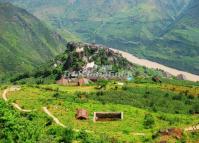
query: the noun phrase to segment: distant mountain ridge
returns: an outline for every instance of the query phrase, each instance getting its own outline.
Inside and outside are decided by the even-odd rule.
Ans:
[[[25,0],[0,0],[3,2],[9,1],[16,5],[24,8],[42,20],[51,25],[58,31],[63,31],[65,30],[73,33],[79,36],[83,41],[100,44],[115,48],[132,53],[137,56],[161,63],[169,66],[194,73],[199,75],[198,50],[198,40],[196,40],[199,35],[198,32],[198,27],[195,23],[199,16],[197,13],[197,8],[195,8],[194,17],[188,17],[192,11],[193,7],[197,7],[198,0],[121,0],[58,0],[57,1],[51,0]],[[194,28],[191,26],[194,24]]]
[[[162,36],[161,38],[158,38],[154,40],[152,45],[151,47],[147,46],[145,50],[146,51],[145,56],[152,60],[158,61],[166,65],[168,65],[178,69],[190,71],[196,74],[199,74],[199,43],[198,39],[199,35],[199,1],[195,0],[191,0],[189,4],[185,10],[181,14],[176,21],[171,24]],[[154,52],[155,48],[157,52],[155,53]],[[154,55],[158,54],[161,56]]]
[[[0,73],[13,72],[20,72],[29,71],[33,69],[33,67],[37,66],[42,63],[52,58],[59,53],[61,53],[65,48],[66,41],[58,34],[50,30],[39,20],[34,16],[30,14],[25,10],[14,6],[8,3],[2,4],[0,2],[0,54],[1,52],[0,61]]]

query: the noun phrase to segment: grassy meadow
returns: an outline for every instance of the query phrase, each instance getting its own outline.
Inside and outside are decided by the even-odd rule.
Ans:
[[[102,136],[107,136],[112,139],[106,142],[156,142],[162,138],[153,138],[153,134],[160,130],[175,127],[183,129],[185,128],[199,123],[199,118],[198,114],[194,114],[191,112],[198,112],[196,108],[198,107],[198,100],[199,88],[198,86],[182,85],[176,85],[165,82],[161,84],[151,83],[142,83],[130,82],[126,83],[122,86],[117,85],[117,83],[113,81],[108,81],[104,87],[99,89],[99,85],[78,86],[62,86],[53,84],[49,85],[22,85],[22,90],[15,92],[9,92],[8,97],[10,102],[14,102],[20,105],[24,109],[28,109],[33,110],[33,113],[40,117],[36,119],[39,125],[47,121],[53,122],[48,126],[46,130],[52,126],[58,126],[42,111],[42,107],[47,107],[51,113],[61,121],[68,128],[82,131],[83,130],[88,130],[90,135],[96,138],[102,138]],[[124,120],[120,121],[106,122],[93,122],[93,112],[99,112],[97,111],[110,112],[124,112]],[[85,121],[76,120],[75,117],[76,110],[81,108],[88,110],[89,114],[89,119]],[[197,134],[184,134],[183,138],[180,141],[184,139],[195,142],[199,139]],[[145,119],[146,115],[150,115],[153,121],[149,127],[145,125]],[[172,142],[176,141],[176,139],[171,137],[170,141]],[[155,100],[154,105],[152,102]],[[197,107],[192,107],[193,105]]]

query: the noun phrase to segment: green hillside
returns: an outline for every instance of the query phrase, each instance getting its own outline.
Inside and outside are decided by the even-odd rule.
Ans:
[[[142,50],[143,53],[145,57],[147,57],[152,60],[155,59],[155,60],[178,69],[185,70],[190,69],[187,71],[190,71],[197,74],[199,73],[199,44],[198,40],[199,32],[199,2],[196,0],[192,0],[189,5],[183,13],[178,17],[177,21],[169,25],[161,35],[161,38],[156,39],[151,42],[152,47],[146,46]],[[136,49],[139,50],[139,48]]]
[[[167,72],[160,69],[154,69],[134,64],[135,59],[112,49],[117,48],[134,54],[140,57],[144,57],[176,68],[199,74],[199,0],[194,0],[0,0],[0,120],[0,143],[199,143],[199,81],[195,82],[185,80],[197,77],[184,73],[174,76]],[[176,73],[171,68],[170,73]]]
[[[0,73],[13,72],[20,72],[29,71],[33,69],[33,67],[37,66],[42,63],[52,58],[56,55],[61,52],[65,49],[65,41],[60,35],[55,32],[50,31],[48,28],[35,17],[30,14],[25,10],[15,7],[10,4],[0,4],[0,54],[1,52],[0,61]]]
[[[144,143],[151,143],[163,141],[166,141],[170,143],[183,142],[190,142],[197,143],[198,139],[199,139],[198,132],[189,132],[184,130],[185,129],[199,124],[198,106],[199,84],[190,83],[179,85],[175,80],[164,80],[162,84],[148,81],[137,80],[132,82],[125,82],[123,86],[118,86],[116,81],[107,81],[104,89],[98,89],[99,83],[81,86],[64,86],[52,84],[48,85],[41,84],[21,85],[21,90],[19,91],[9,92],[7,97],[10,102],[6,102],[0,98],[0,123],[4,123],[0,125],[0,142],[30,142],[59,143],[63,142],[70,143],[76,142],[83,143],[131,143],[135,142]],[[124,112],[124,119],[116,121],[105,121],[93,122],[93,112]],[[84,108],[89,112],[89,116],[88,120],[77,120],[75,117],[76,110]],[[48,111],[60,121],[67,128],[64,128],[54,122],[54,120],[43,111],[43,107],[47,107]],[[22,109],[29,110],[33,110],[30,112],[23,112],[15,108],[11,107],[11,103],[17,103]],[[163,134],[166,129],[176,129],[178,133],[169,131],[169,134]],[[4,91],[7,86],[0,86],[0,94]]]
[[[198,43],[193,40],[198,38],[198,25],[192,26],[198,18],[197,9],[196,7],[194,12],[190,14],[195,14],[195,18],[193,16],[186,18],[195,6],[197,7],[197,1],[189,0],[149,0],[139,0],[141,1],[133,0],[103,0],[99,1],[83,0],[77,0],[67,1],[63,0],[53,1],[54,0],[42,1],[36,0],[34,1],[28,0],[24,2],[23,0],[1,0],[4,1],[9,1],[26,9],[33,14],[60,31],[66,30],[80,36],[81,39],[88,42],[95,42],[99,44],[103,44],[107,46],[121,49],[129,52],[141,57],[147,58],[164,64],[173,67],[194,73],[199,74],[198,55]],[[185,19],[190,22],[189,23],[185,23]]]
[[[75,72],[83,74],[78,76],[80,77],[85,76],[86,78],[88,74],[95,75],[94,77],[100,80],[105,78],[106,79],[114,79],[127,80],[128,77],[136,77],[141,79],[146,78],[150,78],[158,76],[159,77],[166,77],[164,71],[152,69],[133,64],[129,62],[121,55],[115,52],[108,48],[101,45],[91,44],[80,42],[68,42],[66,50],[62,53],[56,56],[54,59],[50,60],[44,64],[30,72],[26,72],[5,78],[4,82],[10,81],[13,83],[25,84],[26,83],[34,84],[36,83],[40,84],[47,83],[54,83],[64,75]],[[116,76],[115,78],[110,78],[104,75],[107,74],[115,74]],[[93,62],[94,66],[86,69],[87,65],[92,65]],[[78,52],[81,48],[83,51]],[[169,75],[171,79],[174,77]],[[116,75],[121,75],[120,78]],[[99,75],[102,74],[102,76]]]

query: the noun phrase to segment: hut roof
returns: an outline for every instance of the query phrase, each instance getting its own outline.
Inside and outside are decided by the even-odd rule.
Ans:
[[[78,109],[76,112],[76,119],[83,120],[89,119],[88,118],[88,111],[84,109]]]
[[[56,81],[57,84],[64,85],[68,85],[69,81],[70,80],[66,79],[63,75],[59,80]]]
[[[89,84],[89,82],[90,80],[86,78],[80,78],[78,81],[79,85]]]

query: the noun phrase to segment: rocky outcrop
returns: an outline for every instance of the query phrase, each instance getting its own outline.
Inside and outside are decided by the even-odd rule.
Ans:
[[[109,65],[118,66],[118,67],[127,69],[133,66],[132,65],[132,64],[128,62],[127,61],[125,58],[123,58],[121,54],[101,45],[84,43],[78,42],[69,42],[67,46],[67,50],[68,56],[66,60],[65,61],[64,66],[65,70],[69,70],[71,71],[78,70],[82,70],[87,67],[90,69],[91,65],[93,65],[92,68],[99,66],[98,67]],[[76,65],[75,67],[71,65]]]

